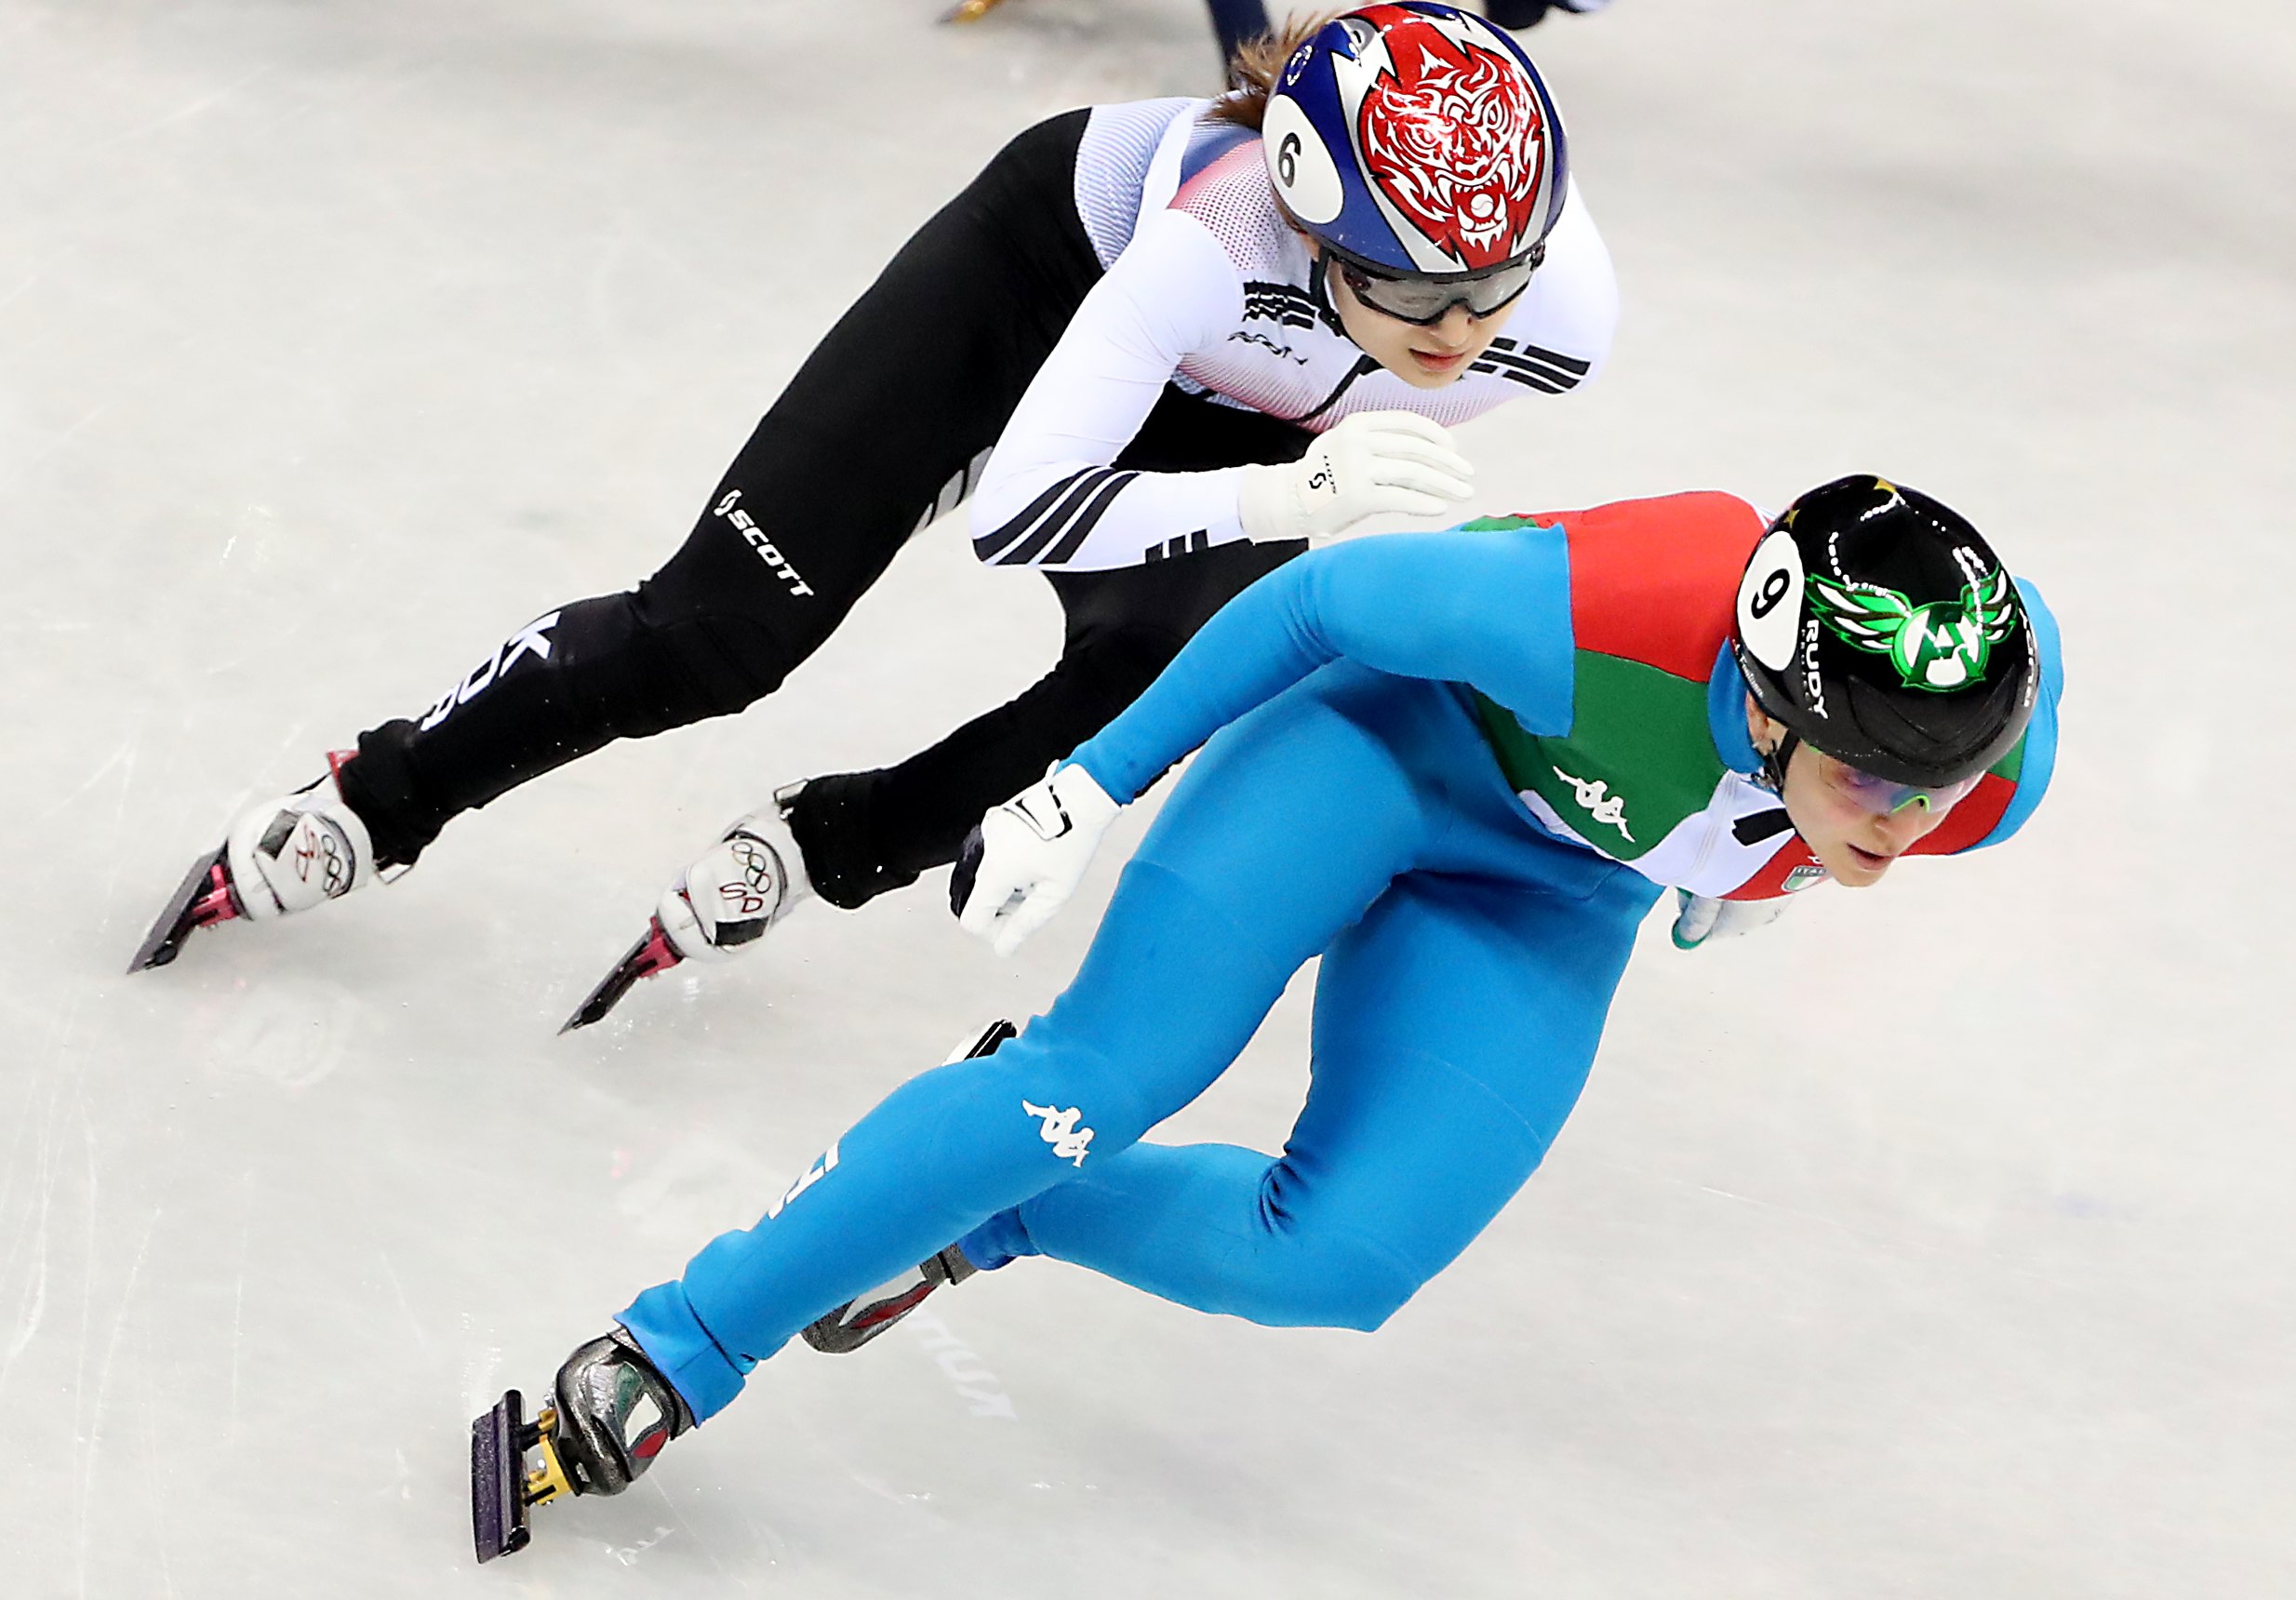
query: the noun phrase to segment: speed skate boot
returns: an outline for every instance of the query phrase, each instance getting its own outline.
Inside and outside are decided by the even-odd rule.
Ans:
[[[728,956],[758,939],[814,892],[786,819],[787,807],[804,785],[794,784],[776,792],[771,807],[734,821],[717,842],[664,890],[647,931],[571,1014],[560,1033],[599,1022],[639,980],[691,959],[714,960]]]
[[[808,1345],[825,1353],[848,1353],[857,1350],[892,1327],[940,1287],[958,1285],[979,1271],[954,1244],[910,1271],[861,1297],[840,1306],[805,1327],[800,1335]]]
[[[309,909],[375,881],[379,876],[367,827],[342,797],[337,774],[356,752],[331,752],[327,772],[298,791],[247,809],[233,823],[222,845],[196,860],[153,926],[128,967],[130,973],[173,962],[193,930],[236,918],[261,921]]]
[[[619,1495],[646,1472],[665,1443],[696,1426],[686,1404],[625,1331],[619,1329],[578,1347],[557,1372],[554,1401],[530,1422],[525,1420],[523,1396],[514,1389],[472,1425],[472,1493],[475,1553],[481,1563],[523,1548],[529,1541],[529,1508],[567,1495]]]
[[[834,1309],[804,1328],[800,1337],[815,1350],[833,1354],[852,1353],[891,1327],[940,1287],[958,1285],[981,1270],[954,1244],[915,1267],[869,1293]],[[950,1056],[946,1064],[987,1056],[1018,1033],[1009,1020],[1000,1020]]]

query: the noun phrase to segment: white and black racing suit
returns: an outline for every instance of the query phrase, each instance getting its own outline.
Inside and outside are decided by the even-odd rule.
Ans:
[[[1343,336],[1315,290],[1312,253],[1276,211],[1253,132],[1209,117],[1209,100],[1161,100],[1072,111],[1022,132],[910,240],[800,368],[723,476],[681,550],[635,590],[560,605],[517,632],[421,712],[365,732],[340,781],[386,863],[411,861],[451,817],[603,744],[739,711],[771,691],[821,645],[912,535],[971,494],[971,535],[983,562],[1043,569],[1066,613],[1061,657],[1037,685],[898,767],[809,780],[790,816],[817,890],[848,907],[954,859],[971,823],[1127,706],[1221,604],[1304,547],[1246,541],[1235,514],[1239,466],[1297,460],[1315,433],[1355,411],[1404,408],[1452,424],[1524,393],[1565,394],[1593,375],[1609,351],[1617,299],[1608,254],[1575,190],[1502,336],[1451,386],[1421,391],[1382,370]]]

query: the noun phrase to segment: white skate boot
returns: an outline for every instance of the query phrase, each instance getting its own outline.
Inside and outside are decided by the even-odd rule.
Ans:
[[[802,784],[777,790],[772,806],[741,819],[663,891],[647,930],[566,1021],[561,1033],[601,1020],[635,983],[688,959],[719,960],[752,943],[813,894],[799,849],[785,819],[785,809]]]
[[[355,752],[330,752],[327,774],[293,793],[247,809],[232,825],[223,845],[196,861],[151,929],[129,967],[130,973],[171,962],[194,929],[238,917],[264,921],[318,905],[378,880],[367,827],[342,798],[336,774]]]

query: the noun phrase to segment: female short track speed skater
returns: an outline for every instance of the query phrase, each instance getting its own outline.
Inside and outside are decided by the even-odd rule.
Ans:
[[[2052,767],[2061,673],[2053,621],[1966,520],[1919,492],[1857,476],[1812,489],[1773,522],[1736,497],[1705,492],[1358,541],[1319,552],[1259,582],[1213,619],[1144,696],[1040,781],[983,818],[976,872],[955,885],[965,924],[1009,949],[1069,894],[1116,810],[1189,751],[1204,747],[1135,853],[1072,985],[1020,1033],[999,1024],[964,1059],[911,1080],[829,1148],[750,1231],[724,1234],[567,1360],[547,1418],[528,1424],[514,1395],[474,1426],[474,1493],[482,1558],[524,1540],[526,1506],[555,1490],[616,1493],[683,1428],[714,1416],[794,1333],[825,1351],[856,1348],[937,1288],[1030,1255],[1078,1263],[1181,1304],[1270,1325],[1376,1328],[1471,1242],[1536,1168],[1581,1092],[1639,922],[1666,887],[1684,895],[1675,942],[1693,945],[1827,877],[1856,887],[1879,882],[1901,855],[1958,852],[2007,839],[2036,807]],[[1318,955],[1311,1088],[1281,1153],[1141,1141],[1221,1076],[1299,967]],[[520,1473],[527,1448],[543,1456],[541,1479]]]
[[[750,941],[808,894],[848,908],[952,860],[972,822],[1126,706],[1229,595],[1307,548],[1387,516],[1439,513],[1466,497],[1471,470],[1444,430],[1523,393],[1568,393],[1594,374],[1609,350],[1617,307],[1609,258],[1570,180],[1564,129],[1528,58],[1483,20],[1417,0],[1354,12],[1258,60],[1252,87],[1221,100],[1160,100],[1073,112],[1024,132],[911,241],[811,356],[728,470],[683,549],[635,591],[558,606],[514,632],[418,714],[367,730],[306,789],[249,808],[192,872],[136,956],[136,967],[169,961],[194,927],[236,916],[264,920],[335,899],[411,864],[450,819],[606,743],[739,711],[772,690],[822,643],[915,529],[971,492],[974,546],[982,562],[1045,572],[1067,616],[1061,658],[1042,682],[898,767],[811,780],[740,822],[661,898],[658,923],[585,1010],[585,1020],[645,971]]]

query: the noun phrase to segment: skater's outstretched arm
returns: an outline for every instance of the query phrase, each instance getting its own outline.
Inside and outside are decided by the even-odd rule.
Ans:
[[[1117,809],[1218,729],[1289,687],[1322,665],[1344,658],[1396,676],[1472,683],[1517,713],[1531,732],[1563,732],[1568,727],[1573,668],[1567,548],[1560,529],[1512,527],[1370,539],[1316,553],[1261,580],[1219,613],[1135,704],[1039,782],[986,814],[952,882],[952,906],[965,927],[1008,955],[1070,898]]]
[[[1510,710],[1531,733],[1567,732],[1571,717],[1573,652],[1568,548],[1560,529],[1514,527],[1369,538],[1312,553],[1254,584],[1210,620],[1140,700],[1073,754],[1110,795],[1128,802],[1213,733],[1330,661],[1344,658],[1390,674],[1471,684]]]

